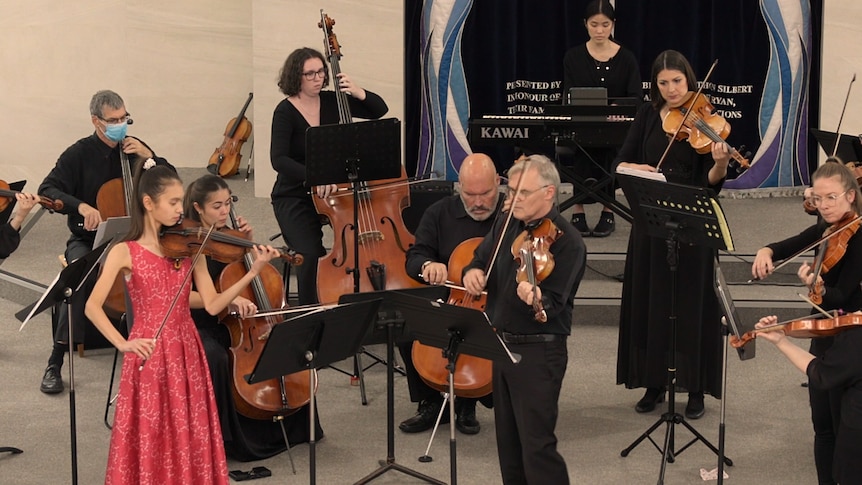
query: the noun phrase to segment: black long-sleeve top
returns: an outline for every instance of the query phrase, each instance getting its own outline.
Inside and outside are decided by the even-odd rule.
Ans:
[[[862,310],[862,261],[862,231],[857,231],[848,241],[844,255],[837,263],[826,272],[821,274],[823,279],[825,292],[823,296],[821,307],[828,310],[841,309],[847,312]],[[773,252],[772,261],[781,261],[793,255],[818,240],[824,233],[828,225],[824,221],[807,228],[797,235],[793,236],[782,241],[772,243],[767,245]]]
[[[569,49],[564,56],[563,63],[564,72],[563,87],[563,99],[566,99],[568,91],[571,87],[606,87],[609,98],[630,97],[636,98],[639,105],[643,98],[643,91],[638,62],[632,52],[621,46],[617,54],[606,62],[598,62],[587,52],[586,43]]]
[[[304,184],[306,178],[305,167],[306,154],[305,133],[310,126],[303,116],[286,97],[275,108],[272,121],[270,158],[272,166],[278,174],[271,195],[273,199],[281,197],[311,197],[306,195],[307,189]],[[366,90],[366,100],[360,101],[350,96],[347,97],[351,113],[354,118],[371,119],[379,119],[388,111],[388,107],[381,97],[376,94]],[[339,124],[339,115],[336,95],[335,91],[321,91],[320,96],[320,125]]]
[[[20,243],[20,233],[8,223],[1,225],[0,228],[0,259],[5,259],[13,252],[16,250]]]
[[[533,308],[518,297],[516,291],[518,284],[515,277],[519,268],[511,250],[515,238],[525,230],[526,226],[523,222],[512,219],[503,238],[500,251],[486,283],[487,297],[486,311],[496,330],[517,334],[553,334],[570,335],[571,329],[574,297],[584,273],[586,262],[586,246],[578,231],[577,232],[555,207],[543,218],[549,219],[563,232],[549,248],[556,267],[539,285],[542,292],[542,302],[548,318],[546,324],[535,321]],[[463,272],[476,268],[484,270],[491,258],[499,235],[506,220],[501,218],[483,240],[474,253],[474,258]]]
[[[459,195],[454,195],[433,203],[423,214],[415,233],[415,244],[408,249],[406,255],[405,267],[408,275],[421,282],[422,265],[427,261],[437,262],[447,264],[453,251],[462,242],[473,237],[484,237],[491,229],[494,223],[495,217],[503,203],[503,196],[499,198],[497,208],[492,216],[483,221],[477,221],[469,216]]]
[[[84,217],[78,213],[78,207],[82,202],[95,207],[98,191],[105,182],[117,178],[122,178],[122,168],[120,162],[119,144],[114,147],[107,146],[94,132],[92,135],[81,139],[66,149],[60,156],[55,166],[42,182],[38,189],[38,194],[53,200],[61,200],[65,207],[57,212],[67,215],[67,224],[72,234],[83,240],[94,241],[96,231],[87,231],[83,226]],[[175,169],[166,159],[154,155],[154,162]],[[127,158],[133,169],[137,158],[132,156]],[[139,139],[143,144],[155,154],[154,150]]]
[[[841,424],[862,432],[862,359],[858,356],[862,350],[862,328],[849,328],[835,335],[833,344],[823,356],[817,357],[809,363],[806,371],[810,384],[813,388],[822,390],[837,389],[843,389],[840,414]]]

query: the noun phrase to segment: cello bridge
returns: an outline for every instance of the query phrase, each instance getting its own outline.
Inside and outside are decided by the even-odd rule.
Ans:
[[[382,232],[378,230],[373,231],[369,231],[363,232],[359,234],[359,244],[364,245],[368,242],[379,242],[384,240],[385,238]]]

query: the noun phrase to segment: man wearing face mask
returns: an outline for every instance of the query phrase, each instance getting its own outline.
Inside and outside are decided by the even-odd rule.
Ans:
[[[158,157],[148,145],[139,139],[126,134],[128,126],[132,121],[121,97],[113,91],[102,90],[93,95],[90,104],[91,121],[96,130],[93,134],[74,143],[61,154],[55,166],[38,188],[39,195],[63,202],[63,208],[59,212],[67,215],[67,224],[71,233],[66,245],[65,258],[70,263],[92,251],[97,227],[104,220],[96,204],[98,190],[109,180],[122,177],[120,150],[124,152],[132,168],[139,159],[146,160],[152,158],[156,163],[174,168],[164,158]],[[62,392],[64,388],[60,373],[65,351],[68,347],[68,319],[65,305],[61,305],[57,317],[58,323],[53,341],[53,349],[41,382],[40,389],[43,393],[54,394]],[[74,333],[76,341],[83,341],[85,324],[84,304],[95,281],[95,277],[72,297]]]

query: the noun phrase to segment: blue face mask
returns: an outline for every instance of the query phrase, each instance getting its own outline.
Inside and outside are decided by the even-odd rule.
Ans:
[[[121,142],[126,136],[128,124],[124,121],[125,122],[114,124],[105,124],[105,136],[110,140],[114,142]]]

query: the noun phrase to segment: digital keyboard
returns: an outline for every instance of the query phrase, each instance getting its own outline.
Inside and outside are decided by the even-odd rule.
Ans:
[[[583,147],[617,147],[622,145],[629,127],[634,118],[626,114],[580,114],[578,115],[486,115],[481,118],[471,119],[468,126],[468,141],[473,146],[505,145],[510,146],[530,146],[554,144],[561,145],[579,145]]]

